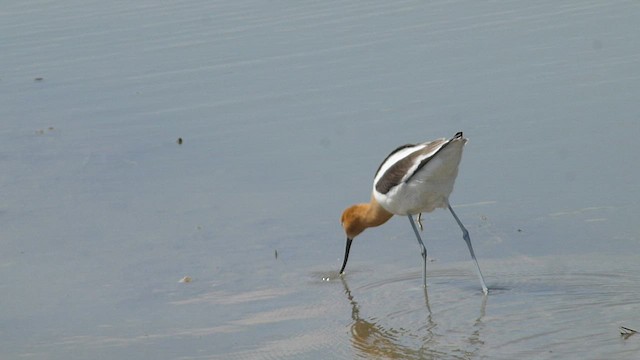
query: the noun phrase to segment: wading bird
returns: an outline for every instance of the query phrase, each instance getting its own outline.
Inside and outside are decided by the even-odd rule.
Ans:
[[[374,177],[373,190],[370,202],[351,206],[342,213],[341,222],[347,236],[344,260],[340,273],[344,273],[353,239],[367,228],[382,225],[394,215],[404,215],[408,217],[421,249],[423,261],[423,282],[426,287],[426,267],[427,251],[412,216],[418,214],[418,222],[422,229],[421,212],[431,212],[437,208],[448,208],[462,231],[471,256],[475,263],[483,292],[488,293],[483,277],[474,252],[468,232],[450,205],[448,199],[453,189],[464,146],[467,141],[462,132],[459,132],[449,140],[443,138],[420,144],[409,144],[401,146],[388,155],[379,167]]]

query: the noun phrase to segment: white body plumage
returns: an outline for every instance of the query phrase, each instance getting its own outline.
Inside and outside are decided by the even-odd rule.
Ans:
[[[391,153],[380,166],[374,178],[373,193],[376,200],[386,210],[397,215],[406,215],[432,211],[437,208],[448,208],[448,198],[453,189],[464,146],[467,141],[460,133],[448,140],[443,138],[425,143],[414,145],[406,145]]]

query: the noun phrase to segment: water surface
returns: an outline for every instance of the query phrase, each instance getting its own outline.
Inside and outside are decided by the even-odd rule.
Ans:
[[[640,336],[620,337],[618,326],[640,329],[638,263],[640,224],[638,152],[640,75],[639,6],[635,2],[612,1],[478,3],[474,1],[323,3],[233,1],[227,2],[194,1],[111,3],[92,1],[7,1],[0,13],[0,137],[0,245],[0,357],[46,359],[123,358],[159,359],[368,358],[389,359],[638,358]],[[401,144],[451,136],[461,129],[469,139],[451,202],[469,231],[491,294],[483,297],[459,229],[447,211],[427,214],[423,236],[429,250],[428,290],[421,289],[420,255],[407,219],[397,218],[356,238],[345,279],[337,278],[346,240],[339,225],[340,212],[350,204],[369,200],[373,172],[388,152]],[[191,283],[177,282],[190,275]]]

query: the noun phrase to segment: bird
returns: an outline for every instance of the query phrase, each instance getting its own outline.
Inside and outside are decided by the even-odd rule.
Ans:
[[[366,229],[382,225],[395,215],[407,216],[419,244],[423,261],[423,284],[426,288],[426,269],[427,251],[412,216],[418,215],[418,223],[422,229],[421,214],[431,212],[438,208],[448,209],[463,233],[463,239],[466,243],[472,259],[475,263],[483,293],[488,295],[488,289],[486,285],[471,243],[469,233],[449,203],[449,197],[453,189],[464,147],[468,140],[463,136],[463,132],[457,132],[451,139],[442,138],[418,144],[408,144],[400,146],[390,153],[379,166],[374,177],[372,194],[369,203],[355,204],[345,209],[341,217],[341,223],[347,238],[343,264],[339,274],[343,276],[353,239]]]

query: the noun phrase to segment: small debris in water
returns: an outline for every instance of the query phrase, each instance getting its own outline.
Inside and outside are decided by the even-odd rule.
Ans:
[[[184,277],[178,281],[180,282],[178,283],[188,283],[192,282],[192,278],[190,276],[186,276]]]
[[[278,249],[274,250],[275,254],[275,259],[278,259],[278,254],[277,250]]]
[[[177,144],[180,145],[182,145],[183,144],[183,140],[180,136],[177,140]]]
[[[42,77],[38,77],[34,78],[34,80],[35,81],[39,82],[44,80],[44,78]]]
[[[38,129],[34,132],[39,135],[43,135],[46,131],[52,131],[56,129],[52,126],[49,126],[46,130],[44,129]]]
[[[626,339],[633,335],[637,333],[637,331],[633,329],[621,326],[620,325],[619,331],[620,329],[620,335],[625,339]]]
[[[326,281],[329,282],[330,280],[330,278],[328,277],[324,277],[323,276],[322,281]]]

